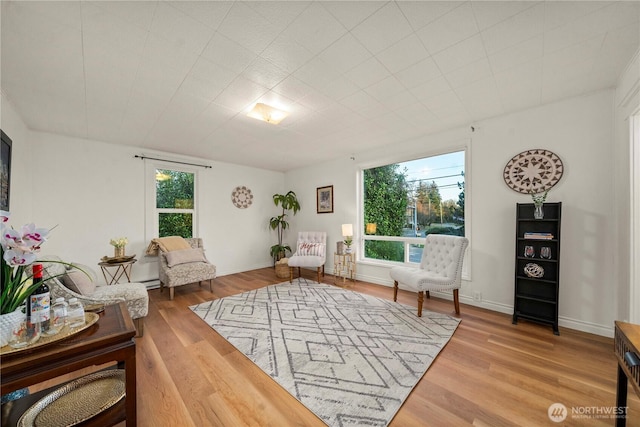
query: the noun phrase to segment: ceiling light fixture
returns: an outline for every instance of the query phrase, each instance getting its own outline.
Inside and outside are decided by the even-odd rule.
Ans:
[[[250,110],[247,116],[269,123],[274,124],[279,124],[282,120],[288,116],[287,112],[262,103],[256,103],[254,107]]]

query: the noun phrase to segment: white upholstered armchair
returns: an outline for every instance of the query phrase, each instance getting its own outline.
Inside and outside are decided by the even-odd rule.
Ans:
[[[317,282],[321,283],[321,273],[324,277],[324,267],[326,256],[326,232],[299,232],[297,241],[296,252],[289,258],[288,263],[290,271],[290,282],[293,282],[294,268],[298,267],[298,276],[301,276],[300,268],[315,268],[317,271]]]
[[[418,292],[418,317],[421,317],[425,290],[429,299],[429,291],[453,290],[454,305],[456,314],[460,314],[458,291],[461,285],[462,268],[465,251],[468,245],[468,239],[463,237],[446,235],[429,234],[426,238],[421,261],[419,267],[393,267],[389,273],[394,282],[394,301],[397,301],[398,284],[405,285],[411,289]]]

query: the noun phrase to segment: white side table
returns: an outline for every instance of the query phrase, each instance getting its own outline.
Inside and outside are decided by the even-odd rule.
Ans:
[[[345,284],[347,278],[351,280],[355,283],[356,279],[356,256],[355,252],[350,253],[340,254],[334,252],[334,283],[337,278],[340,277],[342,278],[342,283]]]

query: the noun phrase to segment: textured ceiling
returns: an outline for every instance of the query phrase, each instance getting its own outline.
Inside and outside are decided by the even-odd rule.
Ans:
[[[469,2],[398,1],[234,2],[212,1],[108,1],[34,2],[2,0],[1,15],[1,89],[31,129],[283,171],[436,132],[482,119],[613,86],[638,47],[640,38],[640,2],[473,1]],[[259,100],[291,112],[277,127],[246,117],[246,110]]]

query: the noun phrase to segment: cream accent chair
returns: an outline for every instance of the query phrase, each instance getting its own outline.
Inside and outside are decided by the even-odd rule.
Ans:
[[[216,278],[216,266],[209,262],[203,252],[198,261],[183,263],[170,267],[167,258],[167,252],[160,250],[158,254],[160,288],[161,292],[166,285],[169,289],[170,300],[173,300],[175,287],[198,282],[201,287],[203,281],[208,281],[210,290],[212,292],[212,280]],[[204,250],[202,238],[186,238],[185,240],[189,243],[192,249],[199,249]]]
[[[326,232],[299,232],[297,241],[296,252],[289,258],[288,262],[290,273],[290,282],[293,282],[294,272],[294,268],[298,267],[298,277],[301,277],[301,268],[315,268],[317,271],[317,281],[321,284],[321,273],[324,277],[324,266],[326,258]]]
[[[97,276],[94,270],[85,265],[75,264],[81,271],[74,269],[67,269],[64,264],[59,264],[60,257],[49,256],[41,260],[45,269],[45,273],[49,278],[46,283],[50,288],[52,303],[58,296],[67,299],[76,298],[85,305],[93,305],[98,304],[109,305],[124,302],[136,328],[136,337],[143,337],[144,329],[143,319],[148,315],[149,300],[146,286],[142,283],[124,283],[96,286]],[[67,277],[74,274],[96,288],[89,293],[82,294],[66,286]],[[54,263],[47,261],[59,261]]]
[[[411,289],[418,292],[418,317],[421,317],[425,290],[429,299],[429,291],[453,290],[454,305],[456,314],[460,314],[458,292],[461,285],[462,268],[465,251],[468,245],[468,239],[463,237],[446,235],[430,234],[426,237],[420,267],[393,267],[389,273],[394,282],[394,301],[397,301],[397,296],[399,283],[405,285]]]

